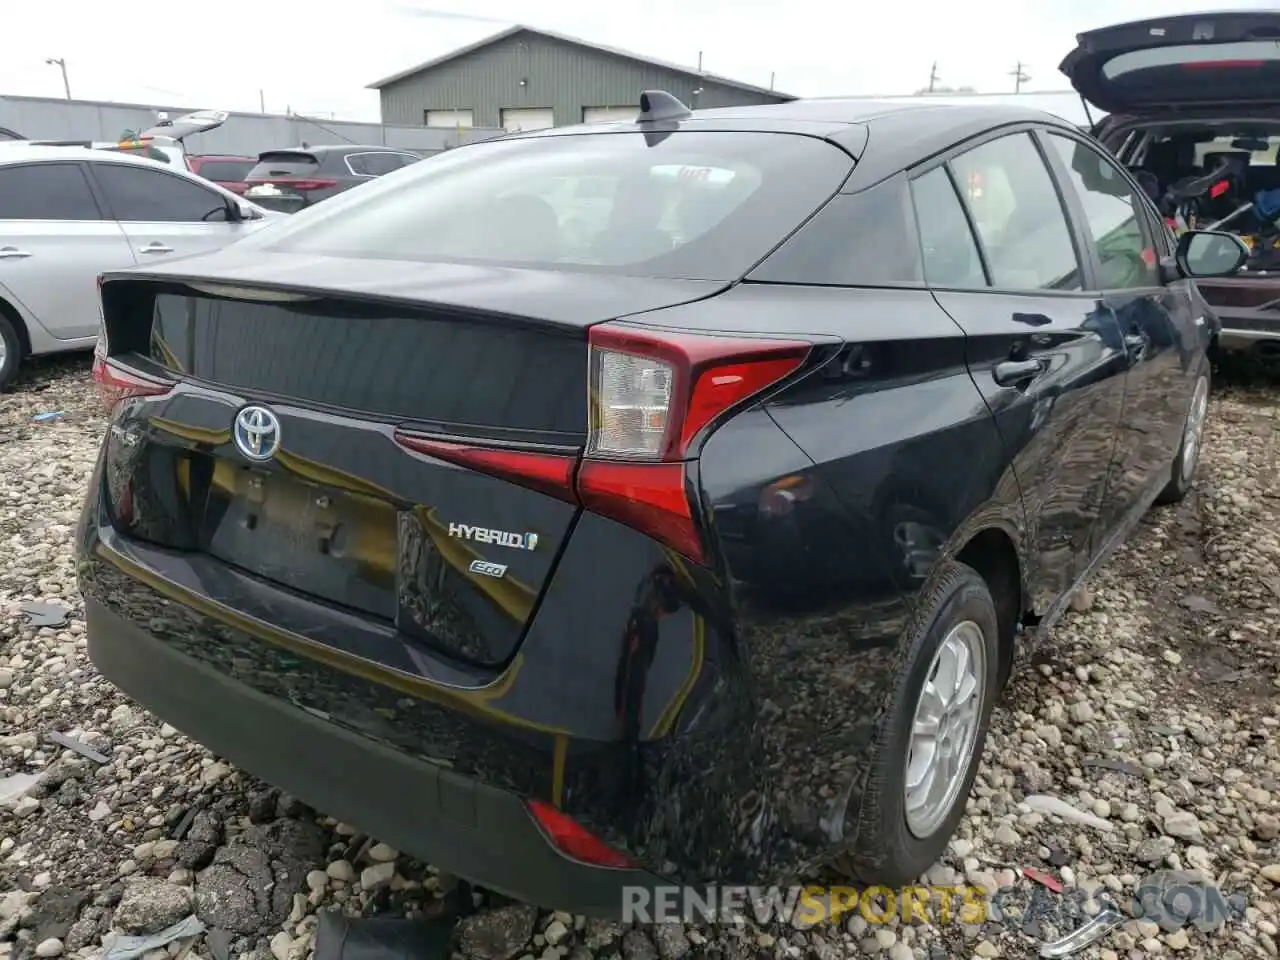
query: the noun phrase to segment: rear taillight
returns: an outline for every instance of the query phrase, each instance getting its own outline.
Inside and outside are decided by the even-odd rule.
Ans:
[[[245,181],[248,186],[263,184],[268,184],[280,187],[288,187],[301,192],[331,188],[337,186],[337,181],[333,179],[313,178],[270,178],[266,179],[257,179]]]
[[[585,458],[579,470],[577,486],[581,502],[588,509],[646,533],[697,563],[705,562],[704,552],[687,485],[685,461],[694,458],[700,437],[722,415],[800,368],[812,346],[806,342],[720,337],[679,333],[659,333],[623,325],[601,325],[590,330],[590,423]]]
[[[137,397],[162,395],[169,392],[173,385],[145,378],[124,369],[99,353],[95,352],[92,370],[92,376],[104,407],[109,411],[124,400]]]
[[[658,332],[617,323],[593,327],[589,333],[589,432],[582,462],[569,454],[495,448],[396,432],[397,441],[409,449],[542,491],[643,532],[696,563],[706,563],[705,550],[695,517],[688,470],[707,431],[724,415],[799,369],[812,349],[809,342]]]
[[[551,805],[537,800],[527,802],[528,810],[551,844],[564,855],[581,863],[603,868],[624,869],[637,867],[636,861],[624,853],[613,848],[575,821]]]

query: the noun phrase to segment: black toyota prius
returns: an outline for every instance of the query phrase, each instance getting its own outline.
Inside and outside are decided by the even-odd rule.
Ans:
[[[405,851],[483,886],[544,905],[610,917],[622,911],[624,886],[783,881],[826,862],[869,884],[913,881],[938,857],[962,816],[995,702],[1011,669],[1047,632],[1069,596],[1152,504],[1177,502],[1193,486],[1208,399],[1210,326],[1195,309],[1188,277],[1230,275],[1248,253],[1232,235],[1190,230],[1176,244],[1131,176],[1070,124],[1024,108],[829,100],[692,112],[667,93],[649,92],[634,121],[539,131],[454,149],[296,215],[220,252],[104,276],[97,379],[111,415],[77,538],[90,653],[101,674],[157,715],[244,769]]]

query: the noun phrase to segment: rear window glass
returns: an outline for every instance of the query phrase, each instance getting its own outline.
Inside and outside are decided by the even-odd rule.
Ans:
[[[259,162],[250,169],[244,179],[269,179],[274,177],[305,176],[313,174],[319,166],[318,160],[312,155],[300,153],[279,153],[259,156]]]
[[[215,160],[217,161],[202,161],[199,166],[199,175],[207,179],[224,182],[234,182],[243,180],[247,173],[256,165],[251,161]]]
[[[1205,43],[1190,45],[1163,46],[1136,50],[1121,54],[1107,61],[1103,66],[1102,73],[1105,78],[1114,79],[1145,70],[1173,67],[1184,67],[1191,70],[1220,67],[1246,70],[1269,64],[1280,63],[1280,47],[1274,39],[1223,43]]]
[[[698,279],[733,279],[743,274],[839,188],[852,163],[844,151],[817,139],[783,134],[682,132],[658,138],[640,133],[575,135],[487,142],[453,150],[416,164],[396,176],[329,201],[262,241],[270,250],[362,258],[456,262],[575,269],[640,276]]]

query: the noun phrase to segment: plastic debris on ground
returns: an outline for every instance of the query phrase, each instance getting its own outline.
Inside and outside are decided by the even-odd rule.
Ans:
[[[206,927],[194,914],[154,934],[138,936],[130,936],[113,933],[108,935],[103,941],[104,951],[103,960],[133,960],[153,950],[164,948],[172,942],[192,938],[204,933]]]
[[[99,764],[105,764],[109,762],[109,758],[87,744],[58,731],[46,731],[44,737],[49,741],[72,751]]]
[[[1075,955],[1100,940],[1126,920],[1122,914],[1112,909],[1108,908],[1099,912],[1074,931],[1055,941],[1042,944],[1039,951],[1039,956],[1048,960],[1057,960]]]
[[[20,603],[19,608],[28,618],[30,625],[40,627],[56,627],[64,625],[67,621],[68,609],[59,605],[38,601]]]
[[[46,422],[57,419],[65,415],[65,411],[50,411],[37,414],[32,418],[33,422]]]
[[[431,920],[417,920],[386,918],[363,919],[344,916],[338,911],[331,910],[318,913],[319,923],[316,934],[314,960],[446,960],[450,956],[449,943],[454,925],[454,917]],[[118,960],[109,956],[106,960]]]
[[[1044,886],[1055,893],[1062,893],[1064,889],[1062,883],[1050,875],[1037,869],[1029,867],[1024,867],[1021,871],[1024,876]]]
[[[0,778],[0,804],[7,804],[18,800],[34,786],[44,775],[43,771],[34,774],[20,773]]]

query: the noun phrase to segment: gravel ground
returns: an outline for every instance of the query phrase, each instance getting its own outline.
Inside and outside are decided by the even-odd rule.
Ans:
[[[1131,541],[1075,600],[1037,666],[1017,676],[996,719],[968,814],[946,859],[931,870],[929,880],[1006,887],[1002,909],[970,925],[868,924],[860,915],[817,931],[750,927],[624,929],[493,899],[312,811],[231,768],[129,702],[96,675],[87,658],[70,548],[81,496],[103,425],[88,384],[88,361],[76,358],[32,365],[0,406],[0,778],[49,768],[42,782],[0,809],[0,958],[99,956],[110,932],[152,933],[195,913],[209,931],[147,954],[147,960],[184,956],[305,960],[313,950],[318,911],[337,906],[350,914],[453,916],[461,911],[454,948],[477,960],[678,959],[692,954],[732,960],[877,954],[893,959],[1034,956],[1034,938],[1076,923],[1060,913],[1034,930],[1026,904],[1063,902],[1021,871],[1033,867],[1087,892],[1108,888],[1123,906],[1141,879],[1152,874],[1215,885],[1240,911],[1223,923],[1129,921],[1080,957],[1276,957],[1280,923],[1280,708],[1280,390],[1238,382],[1219,387],[1213,399],[1199,487],[1185,504],[1151,513]],[[20,605],[34,601],[66,605],[71,613],[62,626],[35,626]],[[1067,818],[1041,810],[1033,796],[1048,794],[1072,805]],[[96,759],[48,740],[57,730],[98,751]]]

